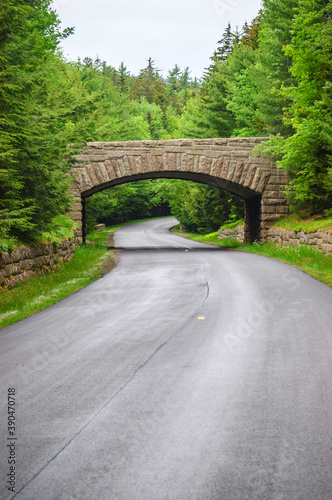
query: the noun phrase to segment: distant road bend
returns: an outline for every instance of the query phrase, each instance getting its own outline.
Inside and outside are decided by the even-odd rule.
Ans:
[[[56,499],[141,500],[332,500],[332,292],[330,288],[288,265],[260,256],[210,246],[184,239],[169,232],[176,219],[166,218],[123,227],[115,234],[115,246],[122,249],[117,269],[84,289],[41,312],[1,330],[2,403],[1,499],[52,500]],[[15,492],[8,491],[7,388],[15,388],[17,426]]]

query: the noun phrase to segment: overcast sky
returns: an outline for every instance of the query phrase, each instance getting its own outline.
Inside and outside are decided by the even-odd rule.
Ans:
[[[54,0],[53,6],[57,11],[64,27],[74,27],[76,32],[62,43],[64,55],[70,60],[87,57],[95,59],[97,55],[108,64],[117,68],[122,60],[132,74],[138,74],[139,70],[145,67],[147,59],[151,57],[164,75],[177,63],[182,69],[189,66],[192,76],[201,77],[204,70],[210,63],[209,58],[213,53],[229,21],[233,28],[237,25],[241,28],[246,20],[249,24],[257,14],[261,5],[261,0],[101,0]]]

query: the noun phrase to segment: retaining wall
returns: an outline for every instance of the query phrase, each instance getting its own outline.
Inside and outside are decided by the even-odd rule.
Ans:
[[[229,238],[236,239],[243,244],[244,240],[244,227],[242,226],[238,226],[233,230],[228,229],[226,230],[220,230],[219,228],[218,235],[219,239],[225,238]]]
[[[268,234],[267,241],[276,243],[281,244],[295,244],[293,245],[307,244],[315,247],[326,254],[332,253],[332,234],[325,232],[320,231],[307,234],[301,231],[300,232],[296,232],[283,229],[269,228]]]
[[[306,234],[302,231],[298,232],[275,228],[270,228],[267,233],[266,241],[280,244],[291,245],[289,244],[296,245],[307,244],[315,247],[326,254],[332,253],[332,234],[326,232],[320,231]],[[243,227],[236,227],[236,230],[218,230],[219,238],[231,238],[236,239],[240,242],[244,242]]]
[[[68,261],[74,254],[75,249],[81,244],[81,237],[75,236],[73,239],[64,241],[59,244],[41,244],[36,246],[26,247],[21,247],[17,248],[11,252],[0,252],[0,289],[11,288],[22,282],[27,281],[34,273],[46,273],[54,271],[59,263]]]

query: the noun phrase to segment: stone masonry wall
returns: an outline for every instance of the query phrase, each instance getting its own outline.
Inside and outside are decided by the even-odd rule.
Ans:
[[[312,233],[296,232],[283,229],[274,228],[270,228],[267,233],[267,241],[279,244],[289,245],[291,244],[296,245],[307,244],[313,246],[319,250],[326,254],[332,253],[332,234],[330,233],[320,231]],[[243,231],[243,227],[236,227],[235,230],[218,230],[219,238],[231,238],[236,239],[240,242],[244,242]]]
[[[244,241],[244,227],[242,226],[237,226],[234,230],[226,229],[228,230],[223,230],[219,229],[218,233],[218,237],[219,239],[228,238],[236,239],[241,243],[245,242]]]
[[[81,242],[81,238],[77,236],[70,240],[66,240],[59,244],[41,244],[37,246],[25,247],[20,247],[10,252],[0,252],[0,289],[12,288],[18,284],[28,280],[34,273],[47,273],[53,271],[57,266],[59,262],[67,262],[73,255],[75,250]]]
[[[273,228],[269,228],[267,240],[270,242],[289,245],[290,244],[298,245],[303,244],[307,244],[315,247],[326,254],[332,253],[332,233],[323,232],[321,231],[307,234],[301,231],[300,232],[296,232],[283,229]]]

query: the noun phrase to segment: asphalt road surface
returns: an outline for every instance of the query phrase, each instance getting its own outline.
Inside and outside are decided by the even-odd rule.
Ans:
[[[1,441],[2,476],[0,497],[35,500],[73,499],[114,500],[270,500],[297,500],[332,499],[332,294],[330,288],[288,265],[259,256],[191,242],[168,232],[176,220],[167,218],[123,228],[116,233],[114,244],[122,250],[118,267],[101,279],[44,311],[0,331],[2,376]],[[15,389],[16,440],[7,438],[7,388]],[[15,493],[8,490],[9,456],[15,456]]]

